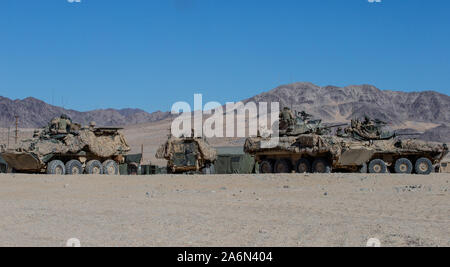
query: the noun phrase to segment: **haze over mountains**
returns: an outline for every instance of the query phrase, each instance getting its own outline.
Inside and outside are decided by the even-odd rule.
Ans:
[[[265,102],[280,102],[282,106],[287,106],[299,111],[304,110],[326,121],[348,121],[355,117],[359,118],[365,115],[398,125],[406,125],[407,121],[441,124],[450,122],[450,96],[431,91],[417,92],[408,93],[404,92],[388,91],[383,91],[371,85],[365,85],[341,87],[330,86],[320,87],[310,83],[293,83],[295,84],[284,85],[246,100],[246,101]]]
[[[119,110],[113,109],[107,109],[82,112],[66,109],[48,104],[42,101],[31,97],[21,100],[13,100],[0,96],[0,128],[13,127],[15,122],[15,115],[19,116],[19,123],[21,128],[37,128],[45,126],[53,118],[62,114],[67,114],[75,121],[80,123],[86,125],[91,121],[95,121],[100,126],[123,126],[151,122],[158,121],[166,118],[171,115],[166,112],[155,112],[151,114],[139,109],[123,109]]]
[[[299,111],[304,110],[318,118],[322,118],[325,122],[348,122],[353,118],[368,115],[373,118],[378,118],[391,124],[394,128],[425,132],[424,139],[449,142],[450,136],[450,96],[433,91],[411,92],[412,93],[382,90],[370,85],[364,85],[341,87],[332,86],[320,87],[310,83],[296,83],[284,85],[243,101],[268,102],[279,101],[281,106],[287,106]],[[137,109],[126,109],[118,110],[114,109],[98,110],[83,112],[72,110],[67,110],[57,106],[53,106],[34,98],[27,98],[23,100],[16,100],[0,97],[0,127],[9,127],[14,125],[14,116],[19,115],[21,128],[35,128],[44,126],[54,117],[66,113],[75,121],[86,125],[91,121],[96,121],[99,126],[123,126],[160,121],[171,117],[168,112],[159,112],[150,113]]]

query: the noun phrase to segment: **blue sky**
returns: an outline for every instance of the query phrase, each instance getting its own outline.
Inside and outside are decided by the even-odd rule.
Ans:
[[[372,84],[382,89],[410,91],[433,90],[450,95],[450,0],[384,0],[380,3],[370,3],[366,0],[83,0],[79,3],[70,3],[66,0],[1,0],[0,5],[0,95],[15,99],[32,96],[54,104],[83,111],[101,108],[140,108],[147,111],[168,110],[175,101],[193,101],[193,93],[202,93],[205,101],[237,101],[271,89],[279,85],[299,81],[309,81],[322,86],[329,85]]]

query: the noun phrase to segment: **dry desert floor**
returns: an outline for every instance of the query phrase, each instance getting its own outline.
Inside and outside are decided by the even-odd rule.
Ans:
[[[0,178],[0,246],[65,246],[67,239],[78,238],[83,246],[365,246],[369,238],[378,238],[383,246],[450,246],[450,174],[435,174],[428,176],[403,175],[334,174],[326,175],[280,175],[148,176],[59,176],[2,174]]]

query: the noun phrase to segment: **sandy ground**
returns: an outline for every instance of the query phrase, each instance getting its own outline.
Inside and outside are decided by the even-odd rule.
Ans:
[[[450,174],[435,174],[430,176],[341,174],[319,175],[228,175],[206,176],[123,176],[117,177],[95,176],[53,176],[0,174],[0,246],[64,246],[69,238],[78,238],[84,246],[365,246],[368,238],[378,238],[383,246],[450,246]]]

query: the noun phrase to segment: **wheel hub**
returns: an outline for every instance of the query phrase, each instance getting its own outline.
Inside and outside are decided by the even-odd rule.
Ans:
[[[79,169],[77,167],[73,167],[72,170],[72,174],[80,174]]]
[[[262,169],[264,173],[269,173],[270,171],[270,166],[267,165],[269,164],[263,164]]]
[[[409,167],[405,164],[401,164],[399,167],[400,171],[403,172],[407,172],[408,168]]]
[[[325,165],[322,163],[318,163],[316,166],[316,171],[320,173],[326,172],[325,171]]]
[[[115,170],[114,166],[109,166],[107,169],[108,174],[110,175],[115,174]]]
[[[428,165],[424,163],[422,163],[419,165],[419,169],[424,172],[426,172],[428,169]]]
[[[62,167],[59,166],[55,168],[55,174],[62,175],[63,174],[63,170]]]
[[[298,167],[299,174],[300,173],[305,173],[307,172],[307,168],[306,164],[300,164]]]
[[[373,169],[376,173],[380,173],[382,169],[382,167],[381,166],[377,164],[377,165],[374,166]]]
[[[100,174],[100,169],[98,167],[94,167],[93,170],[93,174]]]

